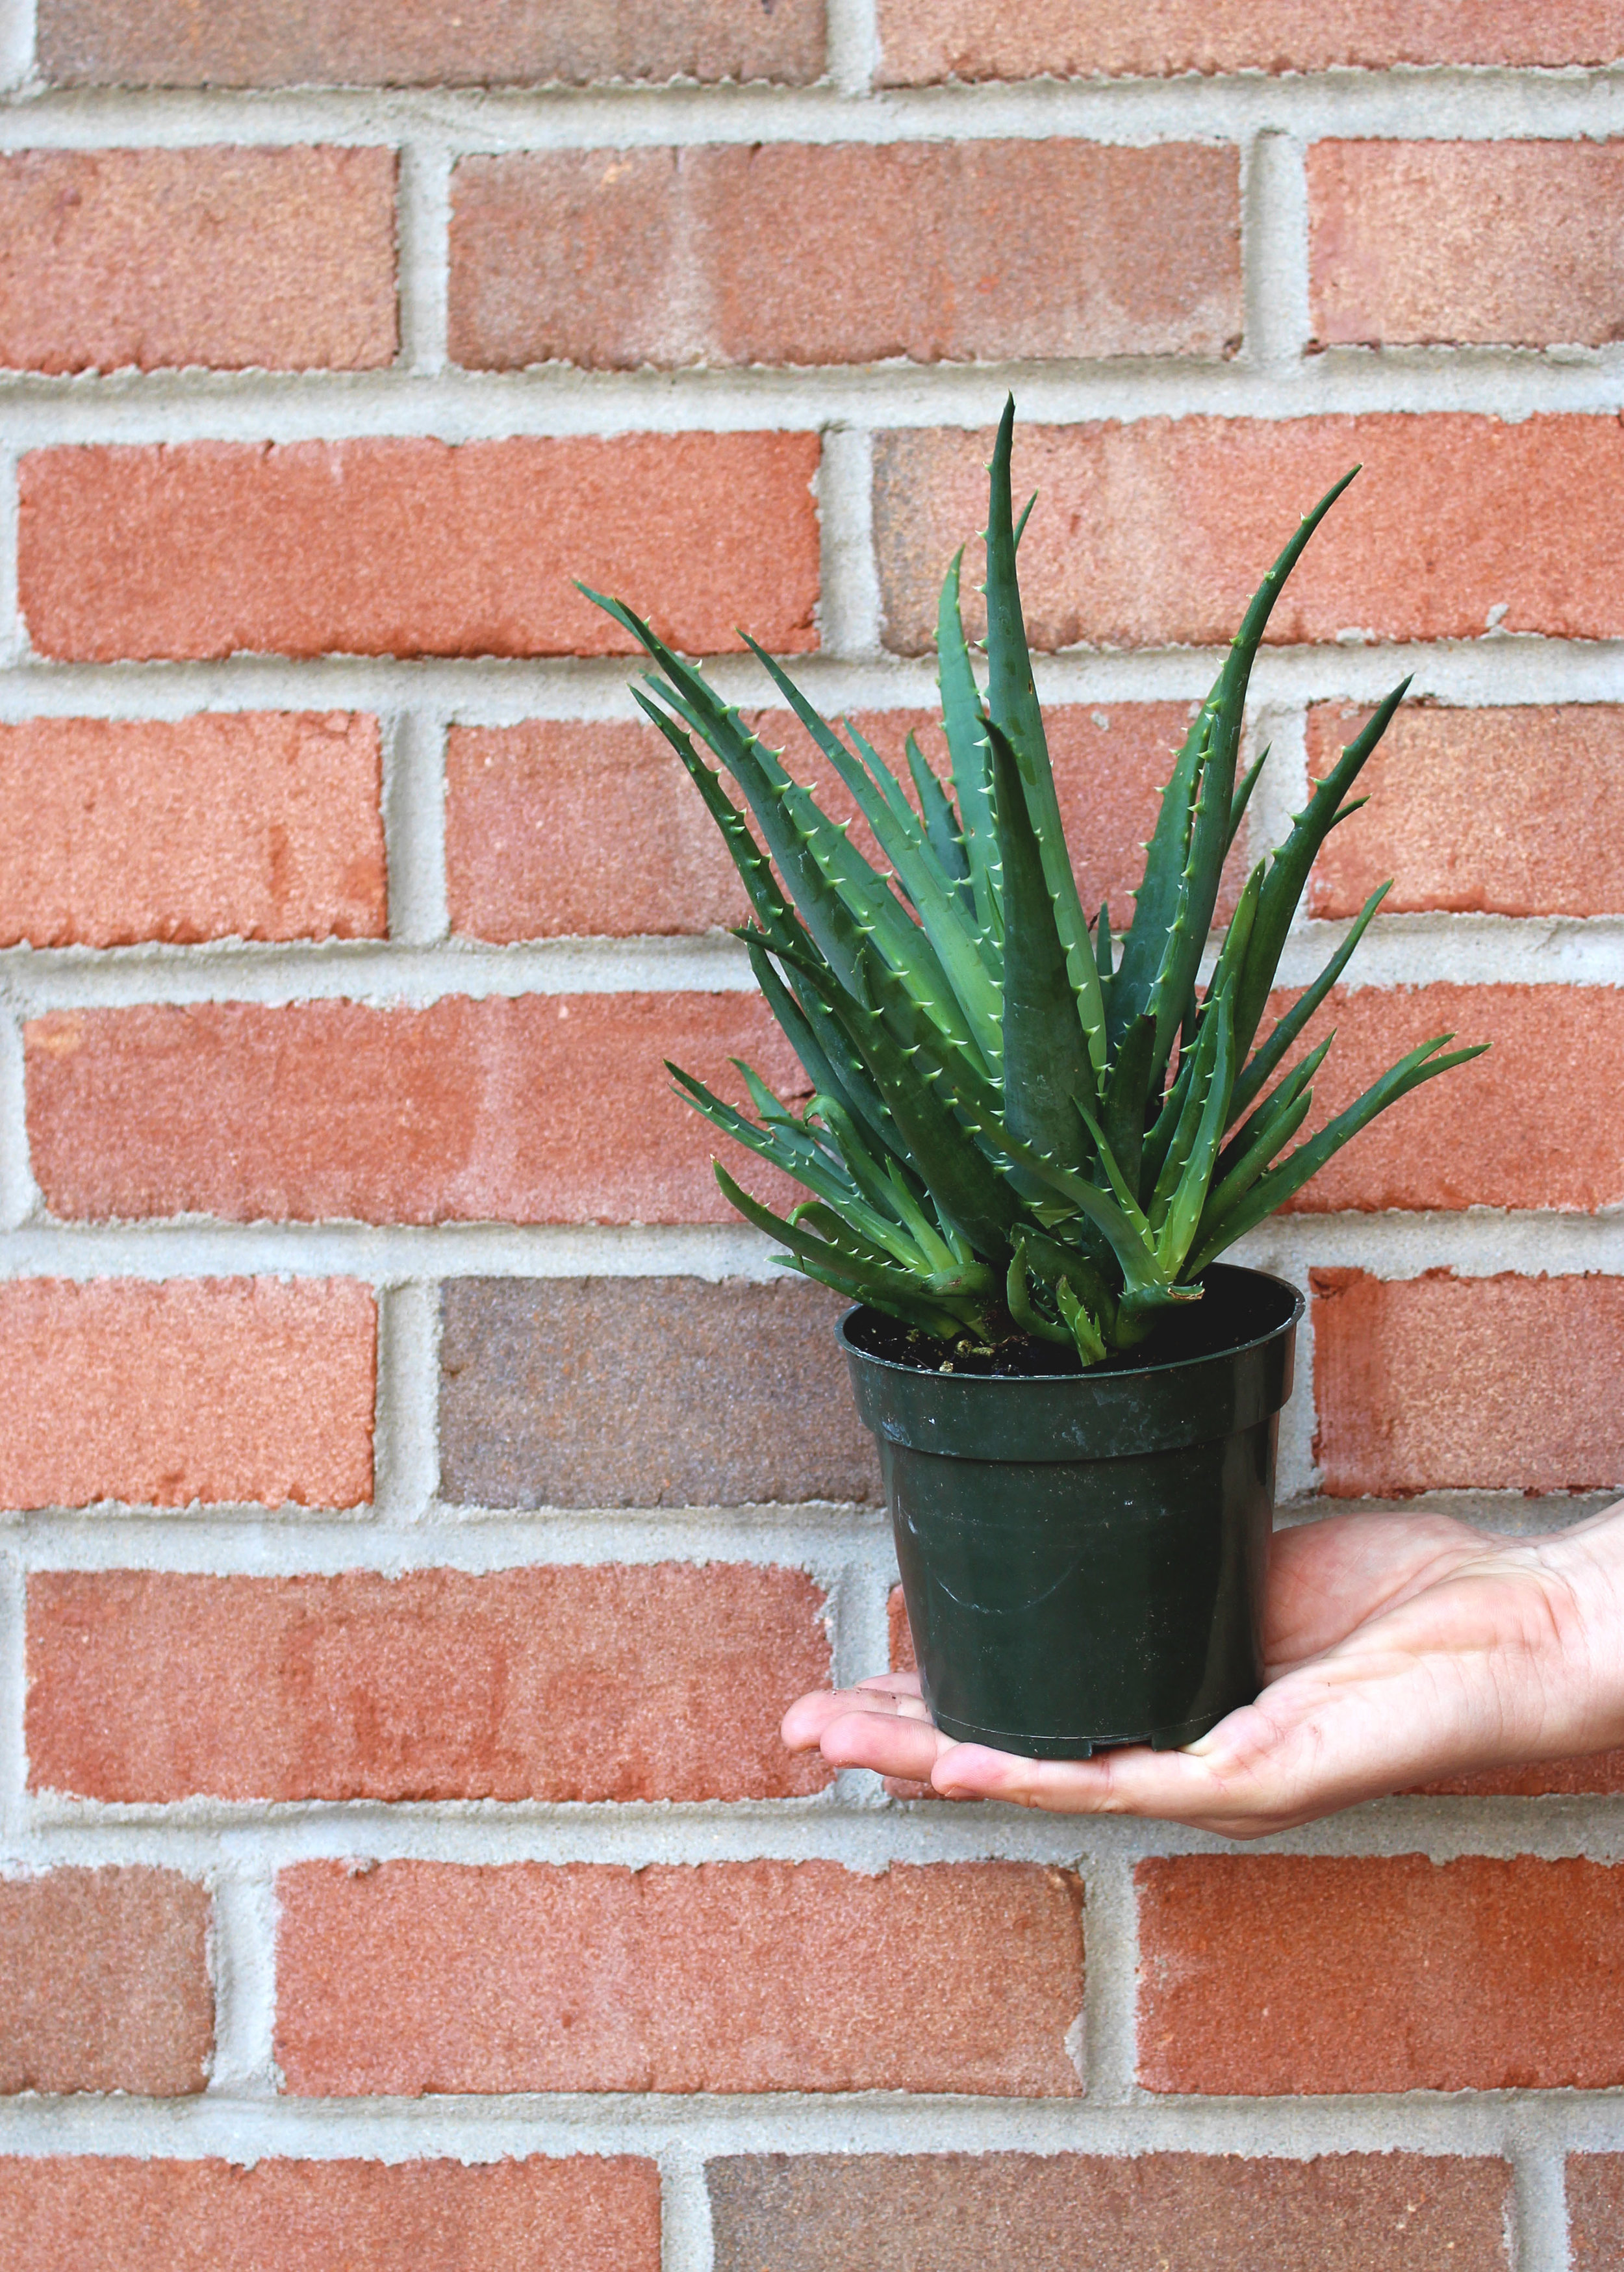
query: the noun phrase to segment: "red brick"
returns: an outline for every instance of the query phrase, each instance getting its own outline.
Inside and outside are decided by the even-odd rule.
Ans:
[[[204,2089],[213,2037],[212,2002],[205,1956],[210,1903],[204,1887],[169,1871],[117,1867],[96,1870],[61,1869],[39,1877],[0,1878],[0,2092],[125,2091],[158,2097],[197,2093]]]
[[[1574,2272],[1624,2272],[1624,2154],[1576,2154],[1568,2156],[1566,2164],[1569,2260]]]
[[[1624,2077],[1624,1989],[1615,1955],[1624,1910],[1624,1872],[1587,1861],[1464,1857],[1439,1865],[1418,1855],[1393,1857],[1194,1857],[1142,1862],[1136,1870],[1139,1919],[1138,2074],[1151,2090],[1249,2096],[1387,2091],[1615,2087]]]
[[[150,1217],[196,1212],[234,1220],[734,1222],[710,1169],[725,1145],[741,1176],[751,1163],[670,1090],[667,1057],[742,1101],[744,1091],[728,1060],[743,1054],[788,1095],[805,1081],[758,997],[743,992],[447,998],[423,1010],[382,1010],[339,1000],[270,1008],[235,1003],[54,1013],[26,1028],[31,1161],[48,1204],[59,1217]],[[782,1179],[756,1186],[783,1200],[793,1188]]]
[[[942,0],[923,9],[913,0],[879,0],[882,85],[1092,75],[1156,77],[1189,72],[1310,71],[1345,67],[1380,70],[1404,64],[1504,64],[1517,67],[1608,63],[1624,56],[1624,10],[1616,0],[1556,0],[1533,10],[1522,0],[1477,0],[1470,8],[1446,0],[1099,0],[1085,9],[1058,0]]]
[[[766,79],[801,85],[818,79],[823,69],[824,0],[774,0],[771,8],[711,0],[506,0],[498,5],[451,13],[409,0],[303,0],[295,11],[257,0],[213,0],[201,11],[189,0],[38,0],[39,68],[56,85],[282,86],[314,83],[419,85],[585,83],[616,79]]]
[[[0,945],[114,946],[147,940],[190,942],[231,936],[264,939],[382,937],[387,926],[384,852],[380,811],[381,760],[377,721],[371,716],[251,714],[203,714],[175,722],[41,718],[0,729]]]
[[[1333,1158],[1292,1204],[1301,1211],[1458,1208],[1474,1206],[1593,1211],[1624,1199],[1624,1150],[1612,1095],[1624,1075],[1624,993],[1601,987],[1439,986],[1336,990],[1305,1033],[1306,1044],[1335,1029],[1336,1042],[1314,1088],[1315,1102],[1305,1135],[1324,1125],[1412,1047],[1449,1031],[1460,1047],[1487,1041],[1489,1054],[1447,1073],[1389,1109]]]
[[[1329,2155],[1306,2161],[1177,2153],[1105,2156],[953,2152],[914,2155],[768,2155],[721,2157],[706,2164],[718,2272],[826,2272],[857,2262],[853,2244],[860,2238],[861,2272],[1037,2272],[1037,2268],[1139,2266],[1168,2272],[1501,2272],[1509,2265],[1509,2166],[1501,2160],[1393,2153]]]
[[[630,2156],[537,2156],[470,2165],[451,2158],[399,2162],[261,2158],[249,2168],[221,2161],[92,2156],[0,2159],[0,2214],[13,2272],[377,2272],[479,2266],[482,2272],[534,2272],[538,2246],[572,2272],[657,2272],[660,2261],[659,2179],[655,2163]]]
[[[1624,1750],[1614,1750],[1583,1757],[1496,1769],[1419,1786],[1417,1795],[1459,1795],[1473,1797],[1608,1796],[1624,1795]]]
[[[60,659],[213,658],[245,650],[311,656],[325,653],[533,655],[626,652],[630,642],[571,587],[574,577],[628,600],[679,647],[699,653],[738,650],[741,621],[769,647],[793,653],[814,646],[818,573],[815,435],[769,432],[472,442],[458,446],[421,437],[267,445],[216,443],[47,449],[25,458],[20,473],[19,585],[24,616],[36,651]]]
[[[0,1364],[9,1386],[0,1427],[0,1505],[22,1508],[87,1505],[106,1499],[170,1506],[203,1502],[351,1506],[370,1498],[376,1325],[371,1290],[349,1281],[205,1280],[161,1282],[18,1279],[0,1287]]]
[[[903,2089],[1029,2096],[1076,2096],[1081,2084],[1064,2043],[1082,2008],[1081,1885],[1069,1872],[1020,1863],[901,1866],[863,1877],[829,1861],[762,1862],[627,1869],[582,1865],[466,1867],[428,1862],[300,1864],[279,1877],[278,2057],[291,2092],[311,2096],[525,2090],[719,2091]]]
[[[1613,415],[1539,415],[1514,423],[1450,412],[1255,421],[1196,417],[1027,429],[1015,446],[1015,487],[1039,497],[1020,550],[1024,599],[1035,646],[1213,644],[1230,639],[1258,582],[1305,511],[1357,461],[1365,468],[1311,542],[1272,617],[1270,637],[1282,642],[1331,640],[1346,629],[1383,639],[1470,639],[1484,632],[1492,611],[1505,630],[1598,639],[1624,632],[1624,528],[1609,507],[1624,478],[1624,425]],[[937,590],[948,560],[984,526],[988,434],[920,429],[880,436],[875,449],[876,534],[889,645],[900,653],[926,653],[933,646]],[[980,539],[966,547],[965,593],[981,578]]]
[[[200,1793],[236,1800],[697,1800],[795,1796],[823,1787],[829,1772],[783,1749],[778,1722],[799,1693],[829,1684],[830,1656],[820,1592],[802,1572],[748,1565],[516,1568],[482,1576],[448,1571],[258,1579],[130,1571],[37,1573],[29,1580],[27,1743],[31,1785],[108,1801],[169,1802]]]
[[[1619,1352],[1624,1339],[1624,1280],[1595,1276],[1456,1278],[1441,1271],[1389,1282],[1347,1270],[1314,1273],[1315,1452],[1332,1496],[1391,1495],[1457,1487],[1546,1491],[1607,1488],[1624,1483],[1624,1420],[1618,1394]]]
[[[451,921],[455,930],[499,942],[554,935],[623,936],[700,931],[743,921],[746,905],[721,838],[682,767],[651,727],[537,720],[510,729],[452,729],[447,753],[447,869]],[[1188,723],[1187,705],[1056,706],[1046,721],[1063,820],[1087,907],[1107,897],[1126,921],[1171,758]],[[814,786],[831,818],[853,818],[853,801],[786,712],[749,713],[756,731],[788,751],[790,769]],[[912,730],[932,763],[945,774],[949,760],[935,711],[857,713],[853,723],[905,774],[905,737]],[[853,834],[872,858],[878,851],[860,822]]]
[[[1333,833],[1315,864],[1310,887],[1309,911],[1330,918],[1352,916],[1377,884],[1395,880],[1382,912],[1443,911],[1587,916],[1624,911],[1624,708],[1601,704],[1460,709],[1404,706],[1360,779],[1370,804]],[[1308,749],[1312,774],[1324,774],[1369,714],[1349,706],[1317,705],[1308,712]]]
[[[1624,197],[1624,148],[1589,142],[1327,142],[1313,146],[1308,153],[1312,321],[1319,343],[1501,342],[1531,346],[1565,341],[1602,346],[1624,335],[1624,288],[1618,278],[1624,241],[1618,213]]]
[[[1136,148],[1055,141],[721,146],[530,153],[466,159],[454,173],[450,320],[451,356],[464,365],[511,369],[559,359],[590,367],[950,361],[1230,353],[1241,333],[1237,154],[1231,146],[1167,144]]]
[[[396,351],[394,153],[385,148],[205,148],[25,151],[0,157],[0,365],[54,373],[197,364],[232,369],[376,368],[392,361]]]

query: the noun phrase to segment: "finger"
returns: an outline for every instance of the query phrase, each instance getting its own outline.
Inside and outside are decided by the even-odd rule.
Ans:
[[[920,1694],[920,1679],[917,1670],[889,1673],[868,1678],[857,1684],[858,1690],[887,1693],[897,1695],[918,1698]]]
[[[1084,1761],[1045,1761],[1023,1759],[980,1746],[960,1745],[933,1771],[933,1785],[946,1797],[1001,1800],[1054,1812],[1136,1814],[1173,1820],[1233,1836],[1254,1836],[1285,1827],[1269,1794],[1248,1775],[1237,1789],[1230,1742],[1216,1745],[1217,1730],[1203,1742],[1214,1749],[1158,1752],[1144,1745],[1114,1747]]]
[[[816,1748],[829,1723],[845,1715],[868,1715],[885,1717],[905,1715],[919,1721],[929,1718],[916,1694],[890,1693],[866,1685],[856,1689],[835,1692],[819,1691],[801,1696],[785,1714],[780,1728],[781,1738],[791,1751]]]
[[[833,1766],[865,1768],[880,1774],[927,1782],[942,1757],[956,1748],[951,1739],[942,1735],[927,1719],[857,1711],[835,1718],[824,1729],[821,1746],[823,1757]]]

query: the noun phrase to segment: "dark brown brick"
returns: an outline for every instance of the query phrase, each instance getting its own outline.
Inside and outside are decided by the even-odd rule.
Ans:
[[[824,64],[824,0],[478,0],[460,10],[410,0],[39,0],[39,65],[47,80],[63,85],[277,86],[304,84],[451,85],[736,78],[802,84],[817,79]]]
[[[1504,2272],[1510,2172],[1502,2160],[1397,2154],[1340,2154],[1304,2161],[1173,2153],[1130,2157],[951,2153],[909,2156],[772,2155],[720,2158],[707,2164],[718,2272],[1049,2272],[1063,2266],[1086,2272]]]
[[[1568,2156],[1566,2171],[1569,2224],[1568,2239],[1572,2272],[1624,2272],[1624,2154],[1584,2154]]]
[[[844,1304],[814,1285],[656,1278],[464,1281],[449,1283],[443,1299],[440,1416],[443,1496],[458,1502],[491,1506],[727,1505],[761,1500],[875,1500],[879,1495],[877,1459],[853,1407],[846,1366],[831,1330]]]
[[[0,2092],[124,2091],[160,2097],[202,2091],[213,2033],[212,2000],[205,1959],[210,1904],[205,1887],[173,1872],[143,1867],[63,1868],[38,1876],[0,1879]]]

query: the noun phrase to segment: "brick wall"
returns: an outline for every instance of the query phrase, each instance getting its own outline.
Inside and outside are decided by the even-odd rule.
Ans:
[[[471,0],[459,15],[396,0],[0,0],[0,2227],[19,2272],[462,2263],[614,2272],[907,2272],[1113,2262],[1327,2272],[1624,2266],[1620,1760],[1568,1764],[1402,1797],[1243,1854],[1179,1832],[917,1804],[781,1753],[776,1719],[799,1689],[883,1664],[894,1562],[818,1293],[777,1278],[711,1184],[706,1132],[667,1096],[659,1061],[783,1063],[729,940],[734,889],[697,803],[629,711],[617,639],[564,579],[621,589],[749,702],[741,621],[889,743],[930,703],[933,593],[949,549],[979,525],[986,430],[1011,382],[1039,508],[1022,551],[1064,801],[1092,896],[1130,889],[1163,755],[1292,518],[1356,456],[1367,469],[1299,572],[1255,677],[1261,823],[1278,827],[1362,705],[1415,673],[1365,812],[1335,837],[1283,976],[1299,983],[1381,876],[1397,883],[1336,1012],[1349,1073],[1447,1024],[1495,1051],[1400,1109],[1248,1252],[1312,1290],[1283,1457],[1287,1496],[1427,1493],[1537,1527],[1623,1480],[1624,356],[1624,6],[1226,0],[1074,7],[1054,0]]]

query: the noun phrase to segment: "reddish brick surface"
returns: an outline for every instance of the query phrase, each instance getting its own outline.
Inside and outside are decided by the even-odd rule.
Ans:
[[[1608,63],[1624,56],[1624,10],[1616,0],[1559,0],[1532,10],[1522,0],[1478,0],[1468,9],[1446,0],[1099,0],[1082,9],[1065,0],[938,0],[925,9],[915,0],[879,0],[880,83],[902,86],[941,80],[1112,75],[1151,77],[1188,72],[1322,71],[1344,66],[1379,70],[1398,64],[1453,64],[1532,66]]]
[[[1251,2096],[1382,2091],[1615,2087],[1624,2077],[1624,1986],[1615,1958],[1624,1906],[1624,1872],[1584,1860],[1373,1858],[1211,1856],[1141,1862],[1136,1869],[1139,1920],[1138,2075],[1151,2090]]]
[[[846,1301],[814,1282],[787,1274],[769,1283],[631,1277],[453,1280],[443,1289],[439,1433],[441,1495],[450,1502],[495,1507],[743,1505],[760,1501],[875,1501],[882,1494],[874,1441],[855,1414],[847,1365],[833,1330]]]
[[[394,152],[383,148],[207,148],[25,151],[0,157],[0,365],[49,372],[202,364],[231,369],[371,368],[390,363],[396,351]]]
[[[468,2164],[451,2158],[400,2162],[261,2158],[247,2168],[223,2161],[96,2156],[0,2159],[0,2216],[13,2272],[533,2272],[540,2261],[569,2265],[571,2272],[657,2272],[660,2262],[659,2176],[654,2162],[629,2156],[540,2156]]]
[[[1351,917],[1381,881],[1394,879],[1382,912],[1446,911],[1588,916],[1624,911],[1624,707],[1599,704],[1458,709],[1404,706],[1360,778],[1369,804],[1333,833],[1313,869],[1308,903],[1312,914]],[[1322,775],[1369,715],[1367,710],[1327,703],[1308,712],[1310,772]]]
[[[1574,2272],[1624,2272],[1624,2154],[1576,2154],[1568,2156],[1566,2167],[1569,2258]]]
[[[1232,147],[1168,144],[1140,148],[1056,141],[725,146],[549,153],[465,159],[454,174],[450,323],[451,357],[464,365],[509,368],[562,360],[586,366],[856,362],[1227,353],[1241,333],[1237,155]]]
[[[1321,142],[1308,151],[1312,321],[1320,343],[1501,342],[1533,346],[1554,342],[1608,343],[1624,333],[1624,286],[1619,275],[1624,248],[1624,148],[1588,142]]]
[[[1325,1125],[1411,1049],[1443,1033],[1454,1033],[1458,1047],[1487,1041],[1490,1053],[1438,1078],[1390,1108],[1333,1158],[1292,1204],[1300,1211],[1458,1208],[1473,1206],[1594,1211],[1624,1199],[1624,1142],[1612,1096],[1624,1072],[1624,995],[1611,988],[1434,985],[1415,988],[1336,990],[1304,1035],[1308,1045],[1335,1029],[1334,1047],[1314,1086],[1315,1105],[1305,1135]]]
[[[1418,1787],[1418,1795],[1460,1795],[1476,1797],[1614,1796],[1624,1794],[1624,1750],[1613,1750],[1583,1757],[1486,1771],[1477,1775],[1443,1780]]]
[[[116,1868],[56,1870],[42,1876],[0,1878],[0,2092],[124,2091],[167,2097],[202,2091],[212,2044],[212,1999],[205,1958],[210,1903],[204,1887],[168,1870]],[[0,2230],[10,2223],[0,2209]]]
[[[454,12],[423,7],[418,0],[305,0],[294,11],[267,0],[213,0],[202,11],[187,0],[38,0],[39,68],[57,85],[279,86],[309,83],[463,85],[625,79],[765,79],[799,85],[817,79],[823,69],[824,0],[774,0],[771,8],[720,0],[507,0]]]
[[[721,839],[680,764],[651,727],[535,720],[510,729],[453,728],[448,743],[446,835],[449,900],[453,929],[497,941],[559,935],[623,936],[700,931],[744,920],[745,899]],[[1108,896],[1120,919],[1128,920],[1171,756],[1188,726],[1185,704],[1056,705],[1046,720],[1063,822],[1088,908]],[[851,797],[786,712],[746,714],[837,819],[855,815]],[[912,730],[931,763],[945,774],[949,763],[937,712],[905,710],[856,714],[853,723],[905,777],[905,737]],[[878,851],[860,822],[853,832],[870,858]]]
[[[377,720],[343,713],[324,714],[203,714],[176,722],[40,718],[0,729],[0,944],[110,946],[147,940],[189,942],[233,936],[263,939],[382,936],[387,927],[384,850],[380,810],[381,760]]]
[[[855,2263],[871,2272],[1037,2272],[1035,2268],[1143,2266],[1162,2272],[1493,2272],[1507,2268],[1510,2170],[1502,2160],[1390,2153],[1330,2155],[1306,2161],[1175,2153],[1114,2156],[962,2152],[925,2155],[767,2155],[719,2158],[706,2164],[718,2272],[825,2272]]]
[[[370,1498],[376,1329],[372,1291],[350,1281],[205,1280],[164,1282],[18,1279],[0,1287],[0,1359],[9,1386],[0,1423],[0,1505],[21,1508],[86,1505],[107,1499],[170,1506],[205,1502],[350,1506]]]
[[[19,587],[27,631],[40,653],[63,659],[210,658],[241,652],[529,655],[625,652],[629,641],[571,587],[575,577],[629,601],[678,646],[698,653],[738,649],[741,621],[768,646],[789,653],[813,647],[818,573],[815,435],[771,432],[444,443],[420,437],[253,445],[223,442],[43,450],[25,458],[20,474]]]
[[[1624,530],[1609,505],[1624,477],[1624,427],[1613,415],[1539,415],[1513,424],[1469,414],[1379,415],[1259,422],[1205,417],[1030,428],[1017,440],[1013,478],[1019,495],[1039,494],[1021,550],[1023,594],[1034,646],[1212,644],[1232,638],[1249,598],[1304,512],[1357,461],[1365,468],[1307,548],[1270,620],[1276,641],[1329,640],[1345,630],[1388,639],[1473,639],[1494,619],[1506,629],[1590,639],[1624,632]],[[879,436],[875,452],[876,534],[888,645],[904,654],[932,649],[939,582],[956,549],[967,540],[965,590],[980,582],[989,434],[922,429]]]
[[[729,1058],[743,1054],[791,1094],[804,1080],[757,996],[686,993],[443,998],[427,1009],[387,1011],[338,1000],[269,1008],[235,1003],[54,1013],[26,1028],[33,1169],[52,1211],[62,1217],[146,1217],[198,1212],[235,1220],[735,1221],[709,1165],[726,1140],[670,1091],[665,1058],[743,1101]],[[786,1200],[793,1187],[766,1170],[756,1188]],[[729,1165],[749,1178],[743,1154]]]
[[[476,2090],[947,2090],[1019,2096],[1076,2096],[1081,2083],[1064,2042],[1082,2007],[1081,1886],[1069,1872],[1022,1863],[900,1866],[864,1877],[826,1861],[762,1861],[685,1868],[524,1865],[480,1868],[421,1862],[300,1864],[279,1876],[277,2054],[291,2092],[317,2096]]]
[[[1313,1274],[1316,1452],[1333,1496],[1389,1495],[1452,1487],[1562,1491],[1624,1484],[1624,1421],[1618,1394],[1619,1354],[1624,1332],[1624,1280],[1596,1276],[1457,1278],[1438,1270],[1411,1280],[1382,1282],[1353,1271],[1325,1270]]]
[[[106,1800],[173,1801],[197,1792],[234,1799],[696,1800],[795,1796],[824,1785],[822,1760],[791,1756],[778,1739],[778,1719],[799,1693],[829,1684],[829,1648],[819,1589],[800,1571],[749,1565],[516,1568],[482,1576],[438,1569],[391,1579],[365,1572],[272,1579],[194,1576],[139,1571],[36,1573],[29,1581],[27,1741],[31,1784]]]

